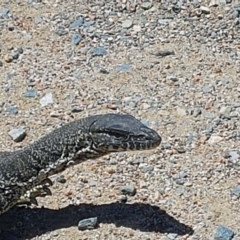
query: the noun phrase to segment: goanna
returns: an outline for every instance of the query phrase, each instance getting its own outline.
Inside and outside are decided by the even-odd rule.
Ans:
[[[20,198],[28,191],[41,184],[48,179],[48,177],[54,174],[60,173],[70,165],[78,164],[87,159],[94,159],[103,156],[112,152],[116,152],[132,150],[145,150],[157,147],[161,143],[161,138],[157,132],[147,127],[131,115],[111,114],[105,114],[103,115],[96,115],[81,119],[67,124],[51,132],[25,148],[14,152],[2,152],[0,155],[0,214],[4,213],[17,204]]]

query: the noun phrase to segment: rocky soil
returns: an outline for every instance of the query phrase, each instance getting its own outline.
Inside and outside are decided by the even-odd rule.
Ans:
[[[240,180],[239,175],[240,105],[240,5],[237,0],[202,0],[136,1],[120,0],[109,1],[17,0],[1,0],[0,11],[0,142],[2,151],[12,151],[20,149],[63,124],[96,113],[118,112],[131,114],[159,132],[163,139],[161,146],[152,151],[112,154],[94,161],[90,160],[66,170],[61,174],[52,177],[54,184],[51,188],[53,195],[38,199],[40,205],[28,207],[16,207],[0,217],[0,240],[27,239],[42,240],[63,239],[150,239],[175,240],[240,239]]]

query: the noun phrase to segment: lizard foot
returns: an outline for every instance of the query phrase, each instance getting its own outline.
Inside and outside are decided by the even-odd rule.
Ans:
[[[52,195],[52,191],[48,188],[53,185],[52,181],[48,178],[47,178],[39,185],[28,191],[18,200],[17,205],[29,205],[33,204],[37,206],[38,204],[37,200],[35,199],[38,197],[44,197],[48,195]]]

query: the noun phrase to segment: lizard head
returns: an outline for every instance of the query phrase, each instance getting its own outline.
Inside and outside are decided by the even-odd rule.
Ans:
[[[116,152],[132,150],[145,150],[154,148],[158,146],[161,142],[161,138],[157,132],[144,125],[141,121],[130,115],[112,114],[106,114],[104,115],[100,115],[94,116],[92,122],[89,126],[88,132],[92,140],[92,149],[97,152],[101,153],[108,152]]]

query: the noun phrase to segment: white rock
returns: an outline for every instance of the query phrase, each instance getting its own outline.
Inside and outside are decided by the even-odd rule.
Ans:
[[[188,115],[187,114],[186,110],[182,108],[178,107],[177,108],[177,115],[181,117]]]
[[[217,135],[212,135],[207,142],[208,144],[212,145],[218,143],[223,140],[223,138]]]
[[[210,9],[209,8],[204,6],[200,6],[200,11],[201,9],[202,13],[209,14],[210,13]]]
[[[209,6],[210,7],[216,7],[220,5],[226,5],[226,0],[211,0]]]
[[[45,96],[40,99],[41,108],[42,107],[44,107],[50,104],[53,104],[53,98],[52,93],[47,93]]]
[[[137,25],[134,25],[133,27],[133,31],[136,32],[140,32],[141,30],[141,26]]]

